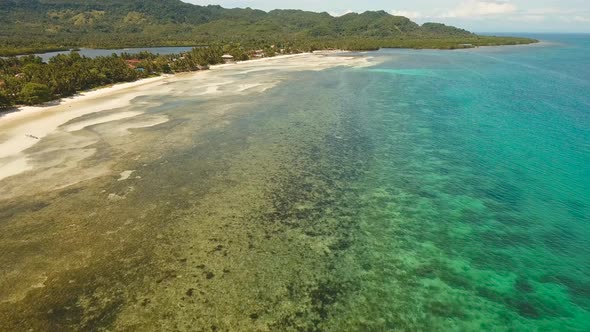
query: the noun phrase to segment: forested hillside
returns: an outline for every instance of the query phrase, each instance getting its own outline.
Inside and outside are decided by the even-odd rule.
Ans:
[[[145,46],[163,46],[182,45],[189,46],[236,42],[250,46],[272,43],[286,43],[300,47],[307,44],[354,49],[368,49],[384,47],[455,48],[462,44],[485,45],[523,43],[531,40],[488,37],[480,37],[461,29],[440,24],[428,23],[421,26],[404,17],[393,16],[383,11],[348,14],[340,17],[333,17],[326,13],[318,13],[295,10],[276,10],[268,12],[250,9],[226,9],[219,6],[197,6],[177,0],[0,0],[0,54],[4,55],[73,47],[90,47],[99,48]]]
[[[222,55],[227,52],[246,59],[244,51],[236,46],[229,45],[224,48],[218,46],[197,48],[179,55],[157,55],[146,52],[132,55],[124,53],[120,56],[115,55],[106,57],[89,58],[81,56],[76,52],[58,55],[50,59],[48,63],[44,63],[40,57],[32,55],[17,57],[0,58],[0,112],[4,109],[17,105],[33,105],[73,95],[80,91],[121,82],[128,82],[147,77],[167,73],[175,73],[207,69],[209,65],[213,65],[223,62]]]

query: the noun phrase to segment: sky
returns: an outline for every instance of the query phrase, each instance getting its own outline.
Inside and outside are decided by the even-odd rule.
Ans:
[[[255,0],[183,0],[183,1],[201,5],[216,4],[228,8],[239,7],[243,8],[248,7],[265,10],[280,9],[300,9],[321,12],[327,12],[335,16],[343,15],[349,12],[362,12],[368,10],[384,10],[392,14],[405,16],[419,23],[430,22],[438,22],[457,26],[475,32],[583,32],[590,33],[590,0],[408,0],[402,1],[394,0]]]

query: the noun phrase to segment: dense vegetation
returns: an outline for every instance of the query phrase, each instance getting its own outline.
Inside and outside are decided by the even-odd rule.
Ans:
[[[13,57],[0,59],[0,109],[19,104],[33,105],[64,97],[70,96],[80,91],[120,82],[128,82],[154,75],[203,69],[210,65],[222,62],[222,55],[226,52],[240,56],[244,55],[245,51],[237,45],[229,45],[224,48],[217,46],[202,48],[196,48],[191,51],[181,55],[173,55],[161,56],[145,52],[135,55],[124,54],[117,56],[91,58],[83,57],[76,52],[56,56],[50,59],[48,63],[43,63],[40,57],[30,55],[19,58]]]
[[[427,23],[421,26],[404,17],[393,16],[383,11],[348,14],[340,17],[333,17],[326,13],[318,13],[295,10],[276,10],[268,12],[250,9],[227,9],[217,6],[199,6],[185,3],[178,0],[0,0],[0,55],[11,55],[37,52],[41,50],[60,49],[75,47],[106,48],[161,46],[185,46],[208,45],[212,43],[237,43],[254,48],[269,44],[286,43],[298,48],[322,48],[327,46],[350,49],[372,49],[382,47],[455,48],[462,44],[489,45],[530,42],[531,40],[489,37],[479,37],[467,31],[437,23]]]

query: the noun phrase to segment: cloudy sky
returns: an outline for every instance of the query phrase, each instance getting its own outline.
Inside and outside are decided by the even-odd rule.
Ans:
[[[248,7],[266,10],[279,8],[300,9],[315,11],[325,11],[335,15],[341,15],[348,12],[362,12],[366,10],[384,10],[393,14],[406,16],[420,23],[433,21],[456,25],[477,32],[590,32],[590,0],[435,0],[328,0],[324,1],[316,0],[182,0],[200,5],[211,4],[218,4],[228,8],[239,7]]]

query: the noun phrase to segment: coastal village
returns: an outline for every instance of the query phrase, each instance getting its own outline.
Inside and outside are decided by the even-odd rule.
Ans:
[[[145,73],[146,69],[141,66],[143,60],[139,58],[132,58],[124,60],[129,67],[138,71],[138,72]],[[265,50],[261,49],[257,49],[246,53],[248,54],[248,59],[259,59],[267,57]],[[228,64],[237,63],[238,61],[232,54],[224,53],[221,57],[224,64]],[[182,61],[186,60],[186,54],[181,53],[176,57],[170,58],[171,62],[168,63],[171,67],[174,62]],[[206,70],[208,66],[197,65],[195,69],[198,70]],[[285,49],[279,49],[278,54],[284,54]],[[274,49],[276,45],[272,45],[271,48]],[[273,52],[274,57],[277,53]],[[242,61],[245,57],[241,57]],[[152,74],[156,74],[154,71]],[[129,55],[132,57],[134,55]]]

